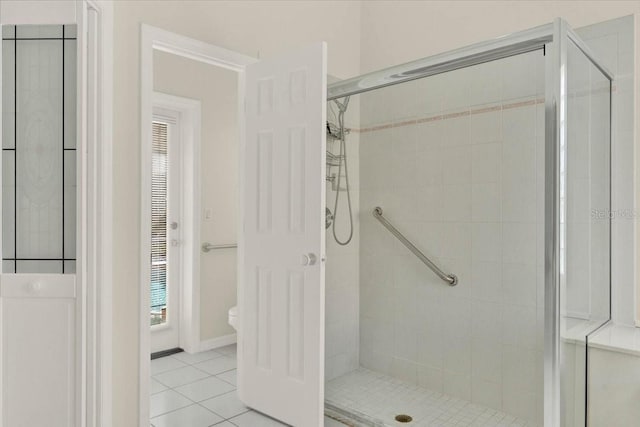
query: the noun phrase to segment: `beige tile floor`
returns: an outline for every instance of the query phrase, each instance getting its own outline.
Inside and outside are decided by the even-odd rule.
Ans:
[[[150,413],[151,412],[151,427],[273,427],[286,425],[252,410],[243,405],[236,396],[236,346],[232,345],[214,350],[191,355],[186,353],[180,353],[151,361]],[[327,418],[324,427],[344,427],[344,425]]]

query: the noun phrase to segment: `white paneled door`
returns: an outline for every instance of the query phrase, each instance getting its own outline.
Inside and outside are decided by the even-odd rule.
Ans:
[[[318,427],[323,425],[324,393],[324,269],[325,245],[324,218],[325,191],[326,45],[322,43],[278,59],[261,61],[246,68],[246,87],[245,138],[241,157],[243,164],[241,191],[243,219],[240,242],[239,336],[238,385],[240,398],[250,407],[296,427]]]
[[[84,207],[87,181],[83,172],[86,149],[82,123],[78,118],[82,88],[78,83],[82,63],[78,61],[82,40],[78,42],[78,26],[74,23],[50,25],[2,25],[2,172],[0,310],[0,427],[83,426],[83,402],[86,396],[83,346],[86,329],[84,324],[86,289],[82,286],[86,271],[86,211]]]

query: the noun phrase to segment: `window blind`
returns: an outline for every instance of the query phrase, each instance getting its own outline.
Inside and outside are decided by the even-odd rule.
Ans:
[[[159,122],[152,122],[152,166],[151,213],[151,311],[159,311],[166,306],[167,282],[167,203],[168,153],[167,149],[168,139],[168,124]]]

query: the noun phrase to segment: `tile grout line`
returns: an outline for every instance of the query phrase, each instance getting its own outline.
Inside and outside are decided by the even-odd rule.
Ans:
[[[153,396],[160,393],[172,391],[189,402],[186,406],[179,407],[163,413],[155,415],[149,422],[151,427],[155,426],[152,420],[161,417],[196,406],[222,419],[214,424],[209,425],[209,427],[219,426],[225,423],[235,427],[240,426],[234,420],[248,413],[254,413],[258,416],[279,423],[278,425],[287,426],[277,421],[246,406],[238,399],[239,402],[243,407],[241,411],[229,417],[226,417],[207,407],[203,403],[210,400],[214,400],[237,392],[237,385],[230,382],[230,381],[220,377],[220,375],[227,374],[237,370],[237,367],[212,374],[196,367],[194,365],[224,357],[231,360],[238,360],[232,352],[225,354],[218,352],[221,357],[216,357],[191,363],[181,360],[174,355],[166,356],[166,360],[170,358],[184,365],[149,376],[151,380],[156,380],[159,384],[166,388],[150,395]],[[182,387],[213,377],[233,388],[227,391],[204,399],[200,401],[196,401],[176,389]],[[207,374],[206,377],[189,382],[185,384],[181,384],[175,387],[168,386],[156,378],[159,375],[175,371],[188,367],[193,367],[198,370]]]
[[[184,364],[184,366],[180,366],[176,368],[161,372],[151,376],[151,378],[167,388],[151,395],[155,395],[163,392],[172,391],[183,397],[191,402],[189,405],[174,409],[155,416],[153,418],[161,417],[196,405],[221,418],[222,420],[209,426],[212,427],[227,422],[234,426],[238,425],[231,421],[237,417],[254,410],[245,406],[245,410],[228,418],[202,405],[203,402],[236,392],[238,387],[229,381],[218,376],[238,369],[237,367],[212,374],[194,366],[194,365],[222,358],[222,357],[233,360],[235,358],[226,353],[216,352],[219,356],[208,359],[202,360],[192,363],[183,361],[173,355],[167,357]],[[198,382],[212,377],[234,388],[233,389],[223,393],[210,397],[198,402],[185,395],[176,389],[177,388]],[[156,376],[182,369],[187,367],[192,367],[202,372],[207,374],[207,377],[174,387],[168,386],[156,378]],[[153,425],[150,419],[150,425]]]

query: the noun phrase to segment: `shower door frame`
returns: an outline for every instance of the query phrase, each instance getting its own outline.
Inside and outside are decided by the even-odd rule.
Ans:
[[[562,213],[562,206],[560,202],[562,186],[566,189],[566,178],[562,180],[562,158],[567,159],[568,135],[568,84],[569,80],[568,59],[568,47],[571,42],[609,81],[609,184],[609,212],[612,208],[612,148],[613,140],[612,107],[613,73],[601,64],[589,47],[565,20],[559,18],[553,21],[553,41],[549,46],[545,67],[545,249],[545,308],[544,399],[545,403],[544,426],[562,426],[561,398],[561,322],[562,314],[561,283],[563,279],[561,271],[561,251],[560,244],[562,232],[560,228]],[[584,404],[584,425],[589,426],[589,406],[588,397],[589,391],[588,338],[612,320],[612,271],[611,267],[612,249],[612,223],[610,214],[608,222],[609,227],[608,256],[609,267],[608,282],[609,299],[608,316],[599,324],[594,325],[584,336],[585,353]]]
[[[567,135],[567,43],[572,42],[612,83],[614,75],[601,64],[591,50],[563,19],[557,18],[551,23],[484,42],[348,79],[329,85],[327,97],[328,101],[467,67],[537,50],[543,50],[545,57],[545,238],[544,246],[545,260],[544,391],[544,427],[560,427],[560,395],[560,315],[561,311],[560,290],[560,165],[561,147],[566,147]],[[611,230],[609,236],[609,259],[611,256]],[[609,293],[611,296],[611,271],[609,281]],[[607,322],[611,320],[611,306]]]

